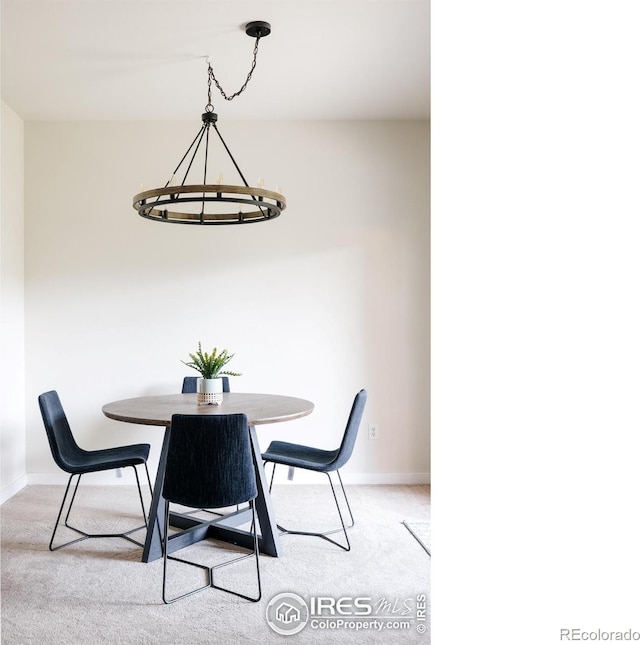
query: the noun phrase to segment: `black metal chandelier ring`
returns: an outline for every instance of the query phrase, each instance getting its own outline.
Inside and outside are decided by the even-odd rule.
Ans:
[[[150,220],[189,224],[239,224],[266,221],[278,217],[286,207],[286,201],[283,195],[277,192],[261,188],[219,184],[201,185],[168,186],[164,188],[148,190],[133,196],[133,206],[141,216]],[[237,208],[231,211],[222,212],[186,211],[169,210],[162,207],[170,205],[202,204],[208,202],[235,204]],[[258,208],[255,210],[246,212],[240,209],[245,206]],[[238,195],[233,197],[224,195]]]

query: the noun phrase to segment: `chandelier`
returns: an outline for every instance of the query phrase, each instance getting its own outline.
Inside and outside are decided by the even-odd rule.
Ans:
[[[209,58],[208,63],[208,102],[202,115],[202,126],[168,180],[164,187],[141,192],[133,197],[133,206],[141,217],[156,221],[185,224],[212,225],[245,224],[275,219],[286,207],[286,201],[278,188],[274,191],[265,189],[260,179],[256,188],[249,185],[217,127],[217,115],[212,104],[211,89],[214,82],[225,100],[230,101],[244,91],[256,66],[259,42],[261,38],[270,34],[270,24],[263,21],[252,21],[245,26],[245,33],[255,39],[252,66],[242,87],[229,97],[220,85],[213,72]],[[243,185],[224,184],[221,173],[216,176],[216,183],[208,183],[208,165],[213,156],[210,152],[210,140],[216,141],[216,135],[238,174]],[[190,175],[202,179],[202,183],[187,183]],[[197,158],[202,165],[195,164]]]

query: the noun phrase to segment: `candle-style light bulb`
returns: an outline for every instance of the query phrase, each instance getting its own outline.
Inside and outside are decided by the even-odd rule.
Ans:
[[[264,181],[262,177],[261,176],[258,180],[258,182],[257,187],[261,189],[264,187]]]
[[[143,192],[145,191],[145,187],[144,183],[141,182],[140,185],[140,191]]]
[[[281,186],[277,185],[275,191],[276,193],[281,194],[282,194]]]
[[[220,185],[223,183],[223,175],[221,171],[217,176],[216,178],[216,182],[219,186]]]

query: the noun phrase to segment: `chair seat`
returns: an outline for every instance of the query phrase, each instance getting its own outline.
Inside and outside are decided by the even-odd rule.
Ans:
[[[336,470],[332,466],[335,461],[338,454],[339,450],[324,450],[302,445],[279,441],[273,441],[262,455],[262,460],[284,465],[322,472]]]
[[[150,449],[150,444],[134,444],[132,445],[97,450],[93,451],[82,451],[81,456],[81,460],[76,463],[68,459],[66,466],[69,473],[82,473],[95,472],[138,465],[146,463]]]

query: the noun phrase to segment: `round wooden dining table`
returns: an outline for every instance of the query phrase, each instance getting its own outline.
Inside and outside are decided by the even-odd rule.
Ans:
[[[280,395],[232,392],[224,394],[223,402],[218,405],[198,405],[196,394],[172,394],[140,397],[111,402],[104,405],[102,409],[105,416],[116,421],[145,425],[170,427],[173,414],[213,415],[235,414],[244,413],[248,419],[258,493],[255,506],[260,528],[259,544],[261,552],[276,557],[281,555],[278,531],[270,498],[255,426],[288,421],[309,415],[314,409],[313,403],[304,399]],[[168,543],[168,552],[172,552],[209,537],[230,542],[251,548],[251,534],[239,528],[246,522],[247,509],[240,509],[214,519],[204,519],[185,514],[170,513],[170,525],[183,530],[170,536]],[[164,525],[164,500],[162,492],[170,432],[165,432],[152,499],[146,538],[141,561],[149,562],[162,557],[160,527]]]
[[[281,395],[233,392],[224,394],[223,402],[218,405],[200,405],[197,401],[197,394],[174,394],[150,396],[127,399],[105,404],[102,409],[103,413],[112,419],[136,424],[170,426],[172,414],[217,415],[242,413],[247,415],[249,425],[256,425],[283,422],[306,416],[314,410],[314,404],[307,400]]]

